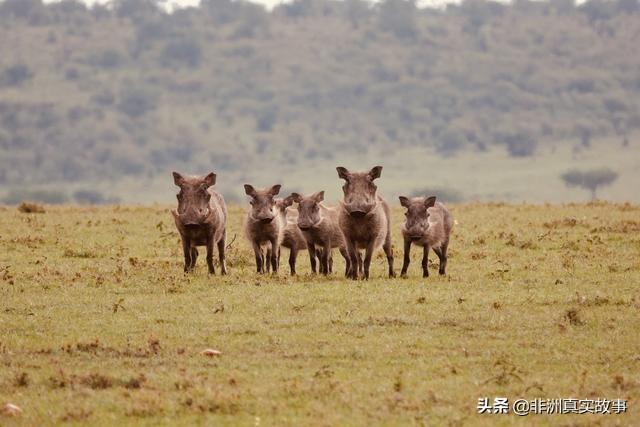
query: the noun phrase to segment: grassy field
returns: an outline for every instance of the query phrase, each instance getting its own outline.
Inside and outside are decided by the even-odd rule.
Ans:
[[[282,183],[284,192],[325,190],[328,201],[342,198],[341,186],[334,167],[341,165],[358,170],[366,170],[379,163],[384,166],[379,190],[395,202],[397,196],[426,188],[442,188],[457,191],[463,201],[508,201],[513,203],[528,202],[542,203],[585,202],[591,197],[586,189],[566,187],[560,176],[569,169],[589,170],[609,166],[620,175],[612,185],[598,189],[598,197],[611,201],[640,203],[640,192],[634,191],[640,178],[640,131],[631,134],[629,147],[621,147],[619,138],[603,138],[595,140],[590,148],[573,152],[576,141],[562,140],[549,140],[541,142],[535,156],[520,158],[511,158],[503,147],[491,147],[484,153],[469,148],[451,157],[444,157],[432,149],[423,147],[406,147],[381,151],[373,148],[357,153],[340,153],[340,160],[320,160],[307,164],[282,162],[275,157],[263,159],[269,164],[278,164],[277,168],[255,168],[249,171],[239,169],[232,172],[219,173],[217,186],[224,191],[226,198],[245,199],[242,183],[262,185]],[[104,193],[118,195],[124,201],[141,201],[148,204],[158,200],[174,200],[175,189],[169,169],[162,174],[143,179],[136,177],[111,182],[107,180],[94,185]],[[215,165],[205,169],[179,171],[189,173],[206,174],[212,169],[219,172]],[[61,189],[60,183],[53,182],[41,188]],[[87,183],[78,182],[78,189]]]
[[[14,207],[0,208],[0,408],[10,401],[24,410],[17,418],[0,415],[0,425],[44,425],[68,422],[97,425],[529,425],[638,425],[640,418],[640,206],[598,203],[583,205],[537,205],[469,204],[451,206],[457,222],[450,247],[449,276],[422,279],[417,259],[410,265],[410,279],[387,280],[382,252],[374,258],[373,279],[367,282],[346,282],[340,273],[328,278],[310,276],[306,252],[299,260],[300,277],[290,278],[285,261],[277,277],[255,275],[253,257],[239,232],[242,208],[231,207],[229,226],[228,277],[208,277],[202,257],[194,275],[182,274],[180,244],[167,207],[46,207],[46,214],[23,214]],[[625,415],[478,415],[476,408],[479,397],[523,398],[624,398],[630,403]],[[394,214],[396,269],[401,265],[399,222],[403,217],[399,209]],[[206,347],[220,350],[221,356],[211,358],[200,354]],[[337,271],[343,268],[336,252]]]

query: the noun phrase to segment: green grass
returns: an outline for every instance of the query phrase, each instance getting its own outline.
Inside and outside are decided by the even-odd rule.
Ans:
[[[278,277],[255,275],[252,254],[240,233],[241,207],[230,208],[229,239],[228,263],[231,275],[209,277],[202,258],[194,275],[182,274],[180,245],[167,207],[46,208],[45,214],[23,214],[12,208],[0,208],[0,405],[10,402],[22,407],[24,414],[13,418],[0,415],[0,425],[38,425],[71,422],[104,425],[302,425],[552,425],[635,424],[640,418],[640,315],[640,206],[599,203],[586,205],[538,205],[471,204],[451,206],[457,221],[450,247],[449,276],[439,277],[434,263],[430,279],[422,280],[418,259],[413,259],[408,280],[384,278],[385,260],[381,253],[374,258],[373,279],[367,282],[344,281],[340,273],[328,278],[310,276],[306,252],[299,258],[300,277],[290,278],[284,261]],[[477,415],[477,398],[498,396],[517,398],[624,398],[630,402],[627,415],[529,415]],[[396,270],[401,262],[399,223],[403,214],[394,210]],[[220,349],[222,356],[211,359],[199,353],[206,348]],[[337,271],[343,268],[336,252]]]

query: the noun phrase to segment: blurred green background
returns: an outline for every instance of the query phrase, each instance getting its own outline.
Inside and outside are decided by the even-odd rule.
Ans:
[[[640,7],[637,0],[592,0],[578,5],[566,0],[545,2],[521,0],[508,4],[479,0],[470,0],[440,8],[421,8],[406,0],[388,0],[374,4],[361,1],[300,0],[267,10],[259,4],[225,0],[202,0],[199,6],[166,11],[161,2],[149,0],[121,0],[89,7],[78,1],[0,0],[0,202],[11,204],[27,199],[51,203],[172,202],[175,192],[170,171],[198,174],[216,170],[219,190],[232,202],[244,201],[242,183],[265,186],[280,182],[284,192],[326,190],[329,199],[340,197],[340,183],[334,168],[339,165],[362,170],[381,163],[385,168],[378,188],[385,195],[434,193],[449,201],[494,200],[542,202],[585,201],[593,196],[618,201],[640,201],[636,183],[640,180]],[[577,171],[592,177],[572,182],[566,177]],[[611,179],[599,182],[604,167]]]

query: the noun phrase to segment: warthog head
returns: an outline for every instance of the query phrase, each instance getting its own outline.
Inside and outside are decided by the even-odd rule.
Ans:
[[[286,209],[292,205],[294,201],[293,195],[291,195],[285,198],[276,198],[274,199],[275,203],[275,205],[278,211],[283,214],[286,214]]]
[[[373,181],[381,176],[382,166],[376,166],[367,172],[351,172],[343,167],[337,167],[338,176],[346,181],[343,187],[344,195],[344,205],[346,210],[352,217],[359,218],[366,216],[376,205],[376,194],[377,188]]]
[[[292,193],[293,200],[299,205],[298,227],[302,230],[307,230],[318,224],[322,220],[320,213],[319,203],[324,200],[324,191],[320,191],[315,193],[308,197],[304,197],[303,195],[296,193]]]
[[[275,218],[274,208],[276,204],[274,197],[280,192],[281,185],[275,185],[267,189],[257,190],[251,185],[245,184],[244,186],[246,194],[252,198],[250,202],[251,206],[251,211],[250,215],[253,220],[268,224]]]
[[[212,172],[205,176],[201,177],[196,177],[184,176],[177,172],[173,172],[174,181],[175,185],[179,187],[181,191],[177,194],[178,204],[178,217],[181,223],[187,228],[192,228],[197,227],[205,223],[211,213],[210,202],[211,194],[207,189],[214,185],[216,180],[216,174]]]
[[[427,198],[421,197],[411,199],[400,195],[399,199],[402,206],[406,208],[404,229],[410,238],[416,240],[421,239],[425,234],[429,228],[428,219],[429,217],[428,208],[433,207],[437,198],[433,196]]]

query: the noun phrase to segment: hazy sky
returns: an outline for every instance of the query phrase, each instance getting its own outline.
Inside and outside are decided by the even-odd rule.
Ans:
[[[201,0],[167,0],[166,3],[171,6],[175,7],[176,6],[180,7],[189,6],[195,6],[199,4]],[[266,7],[271,8],[278,4],[282,2],[281,0],[254,0],[253,3],[260,3],[265,5]],[[88,4],[99,3],[107,3],[111,0],[81,0]],[[44,0],[47,2],[54,2],[59,0]]]
[[[166,0],[166,3],[171,7],[176,7],[195,6],[199,4],[201,0]],[[438,5],[443,5],[449,3],[456,3],[460,0],[419,0],[416,2],[420,5],[429,5],[433,6]],[[252,2],[264,4],[269,9],[281,3],[286,3],[290,1],[276,0],[252,0]],[[107,3],[111,0],[81,0],[88,4],[99,3]],[[60,0],[45,0],[45,2],[54,2]]]

